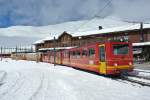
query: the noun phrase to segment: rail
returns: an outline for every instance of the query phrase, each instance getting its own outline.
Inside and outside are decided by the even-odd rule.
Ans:
[[[135,71],[121,74],[120,78],[123,80],[129,81],[130,82],[139,84],[143,86],[149,86],[150,88],[150,71],[140,70],[133,70]]]
[[[120,77],[122,78],[120,79],[124,80],[134,83],[141,84],[139,85],[146,86],[150,87],[150,80],[148,79],[142,79],[138,77],[131,76],[127,76],[125,75]]]

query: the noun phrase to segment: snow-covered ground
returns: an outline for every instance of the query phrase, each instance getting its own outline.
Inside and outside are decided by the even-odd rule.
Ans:
[[[52,64],[44,63],[38,63],[30,61],[18,61],[7,59],[8,60],[4,59],[6,60],[0,61],[0,100],[149,100],[150,87],[135,85],[131,85],[129,82],[128,84],[123,82],[117,81],[113,79],[104,77],[102,76],[92,74],[67,67],[58,65],[54,67]]]

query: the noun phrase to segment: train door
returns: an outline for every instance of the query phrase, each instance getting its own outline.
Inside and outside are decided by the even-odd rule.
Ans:
[[[99,45],[99,69],[101,74],[106,74],[106,60],[105,49],[105,45],[103,44],[101,45]]]

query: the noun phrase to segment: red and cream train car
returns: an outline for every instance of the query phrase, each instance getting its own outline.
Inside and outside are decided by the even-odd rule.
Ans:
[[[98,73],[108,75],[119,74],[123,71],[132,71],[133,69],[133,59],[132,48],[132,44],[127,42],[106,42],[102,43],[97,43],[85,46],[83,46],[66,50],[60,50],[56,52],[56,63],[59,64],[65,65],[77,68],[93,71]],[[51,52],[49,58],[50,56],[50,62],[53,63],[54,63],[54,52]]]

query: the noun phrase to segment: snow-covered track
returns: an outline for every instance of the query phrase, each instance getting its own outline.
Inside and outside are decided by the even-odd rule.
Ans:
[[[150,77],[137,75],[129,75],[129,76],[138,78],[148,80],[150,80]]]
[[[134,69],[134,71],[147,73],[150,73],[150,71],[148,70],[146,70]]]
[[[135,70],[132,72],[127,73],[128,76],[130,76],[143,79],[150,80],[150,71],[144,70]]]
[[[35,99],[37,95],[40,94],[42,88],[44,83],[44,74],[43,72],[40,78],[40,84],[36,90],[29,99],[30,100],[34,100],[34,97]]]
[[[129,76],[123,75],[122,74],[121,79],[124,80],[134,83],[139,84],[143,86],[147,86],[150,87],[150,80],[148,79],[135,76]]]
[[[21,80],[20,76],[21,78],[21,73],[17,72],[16,71],[13,75],[13,77],[16,77],[12,79],[16,79],[14,80],[6,81],[6,85],[5,83],[2,88],[0,90],[3,90],[1,91],[0,92],[0,99],[1,99],[7,95],[8,96],[10,91],[13,91],[13,93],[19,89],[20,88],[16,88],[14,87],[18,87],[19,81]],[[21,83],[20,86],[22,85]],[[7,77],[6,78],[7,80]]]
[[[5,71],[0,71],[0,85],[4,84],[3,83],[3,81],[7,74]]]

